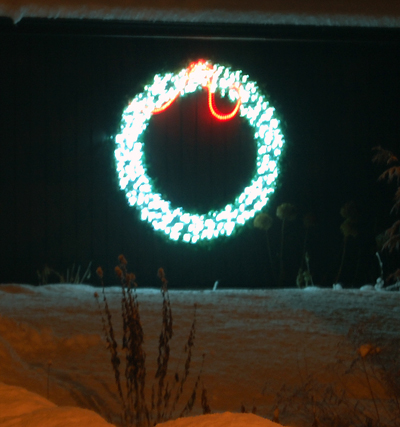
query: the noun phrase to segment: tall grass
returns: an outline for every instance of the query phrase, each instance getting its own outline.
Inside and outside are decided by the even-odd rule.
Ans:
[[[81,284],[90,279],[91,275],[91,266],[92,262],[89,262],[88,266],[81,276],[81,267],[79,266],[76,267],[74,263],[71,268],[68,268],[66,274],[58,272],[57,270],[46,265],[41,270],[37,270],[39,285],[43,285],[55,283]]]
[[[164,270],[160,268],[157,272],[161,282],[162,306],[162,322],[158,345],[157,367],[151,390],[146,390],[147,378],[146,352],[144,348],[145,338],[140,316],[136,278],[134,274],[127,271],[127,262],[124,256],[120,255],[115,271],[120,280],[121,286],[122,343],[121,350],[125,355],[124,360],[124,370],[115,332],[110,309],[106,295],[103,279],[103,272],[100,267],[96,270],[102,284],[102,304],[98,294],[95,295],[100,311],[103,331],[109,352],[113,372],[121,404],[121,424],[125,427],[149,427],[170,419],[187,415],[192,411],[200,384],[204,359],[188,399],[181,404],[182,397],[187,379],[189,377],[196,330],[196,305],[194,309],[194,317],[184,349],[186,356],[183,373],[179,375],[178,371],[170,378],[169,374],[170,351],[170,342],[173,336],[173,319],[168,289],[168,284]],[[204,413],[209,413],[210,409],[207,399],[206,389],[202,385],[201,404]],[[179,412],[178,406],[182,407]]]

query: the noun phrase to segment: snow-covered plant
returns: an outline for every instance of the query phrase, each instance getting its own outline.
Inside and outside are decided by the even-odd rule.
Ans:
[[[376,254],[380,268],[380,275],[377,279],[375,285],[375,289],[377,290],[381,290],[383,289],[385,284],[384,278],[383,267],[383,263],[378,250],[376,253]]]
[[[344,263],[346,252],[348,240],[349,236],[356,237],[358,234],[358,211],[356,205],[354,201],[350,201],[343,205],[340,211],[340,214],[344,219],[340,227],[340,229],[343,235],[343,243],[341,260],[338,272],[336,278],[335,283],[338,283],[340,279]]]
[[[388,168],[378,177],[379,182],[383,180],[389,183],[395,182],[397,186],[394,198],[394,203],[390,212],[392,214],[399,215],[400,209],[400,166],[398,158],[390,151],[382,148],[381,145],[373,148],[374,154],[372,161],[380,165],[384,165]],[[382,249],[387,249],[391,253],[395,250],[399,250],[400,246],[400,219],[398,219],[385,231],[385,239],[382,246]],[[400,276],[400,268],[388,277],[396,280],[395,287],[399,287],[398,284]]]
[[[305,267],[304,271],[302,267],[300,267],[296,280],[296,283],[297,287],[301,288],[310,286],[314,286],[312,275],[310,270],[309,261],[309,257],[308,252],[305,252],[304,258],[306,265],[306,269]]]
[[[173,379],[169,379],[168,370],[170,355],[170,341],[173,335],[173,321],[166,276],[162,267],[158,271],[158,276],[161,280],[162,306],[162,324],[158,348],[157,367],[153,384],[151,390],[151,401],[148,403],[148,393],[146,393],[146,354],[144,348],[144,333],[140,317],[136,278],[134,274],[127,271],[127,262],[124,256],[119,255],[119,265],[114,269],[121,283],[122,297],[121,301],[122,329],[122,350],[125,354],[125,371],[121,370],[121,358],[103,282],[103,272],[100,267],[96,270],[102,285],[103,307],[100,303],[99,295],[95,293],[101,315],[103,330],[108,349],[110,353],[113,372],[122,408],[122,426],[127,427],[149,427],[173,418],[177,407],[183,394],[186,381],[189,376],[196,329],[196,306],[194,317],[185,348],[186,358],[182,375],[177,372],[173,375]],[[202,365],[190,395],[177,416],[181,417],[189,414],[193,408],[200,383],[202,371]],[[207,400],[206,390],[203,385],[201,400],[203,413],[209,413],[210,409]],[[126,378],[123,385],[122,375]]]

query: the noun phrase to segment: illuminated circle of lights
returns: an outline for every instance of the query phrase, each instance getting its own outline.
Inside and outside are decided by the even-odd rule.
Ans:
[[[153,83],[145,87],[143,92],[135,96],[123,112],[120,131],[115,138],[116,147],[115,152],[116,166],[119,178],[120,188],[125,191],[128,202],[131,206],[137,206],[141,212],[141,219],[150,223],[155,230],[162,231],[173,240],[194,243],[204,240],[209,240],[223,235],[230,236],[236,227],[243,225],[265,206],[274,190],[278,172],[278,161],[284,145],[284,140],[275,111],[266,98],[259,92],[258,85],[240,71],[233,71],[221,65],[201,60],[191,64],[177,74],[169,73],[162,75],[155,75]],[[237,114],[246,119],[254,131],[254,140],[257,148],[256,171],[249,184],[233,201],[220,210],[213,210],[203,214],[195,214],[187,212],[181,207],[172,207],[170,202],[163,199],[161,195],[155,191],[144,161],[143,135],[153,114],[160,113],[170,106],[177,98],[202,89],[208,90],[208,104],[212,115],[219,120],[229,120]],[[222,97],[227,96],[234,105],[232,112],[228,114],[222,114],[217,111],[214,100],[215,91],[219,91]]]

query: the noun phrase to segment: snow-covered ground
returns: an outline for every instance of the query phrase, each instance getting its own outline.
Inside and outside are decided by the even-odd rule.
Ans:
[[[338,350],[358,356],[346,338],[349,327],[374,316],[382,321],[377,326],[381,335],[398,336],[400,328],[400,292],[318,289],[307,290],[286,289],[270,290],[170,291],[174,328],[171,351],[171,373],[182,371],[185,358],[183,350],[193,318],[195,303],[197,307],[196,338],[190,376],[193,384],[200,369],[203,352],[205,357],[202,379],[207,392],[212,415],[174,421],[167,427],[206,426],[257,426],[270,427],[275,424],[259,416],[272,418],[275,396],[284,384],[291,386],[299,384],[306,374],[315,373],[321,381],[334,382],[333,372],[325,368],[335,360]],[[61,426],[72,425],[102,426],[118,422],[119,406],[109,355],[104,342],[100,316],[94,295],[100,289],[85,285],[49,285],[38,287],[26,285],[2,284],[0,288],[0,426]],[[138,289],[140,309],[146,342],[148,381],[151,388],[156,365],[158,336],[161,329],[161,295],[158,290]],[[120,308],[121,292],[119,286],[105,289],[117,332],[121,330]],[[248,409],[256,407],[258,416],[239,413],[243,404]],[[280,423],[295,426],[297,421],[293,416],[286,419],[280,419]],[[198,404],[191,415],[196,416],[202,413]],[[366,390],[354,390],[362,395]]]

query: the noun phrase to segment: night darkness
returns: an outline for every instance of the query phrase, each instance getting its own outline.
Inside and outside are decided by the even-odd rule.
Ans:
[[[156,73],[174,72],[201,58],[242,70],[268,95],[282,122],[286,144],[278,187],[269,205],[263,210],[275,218],[269,233],[274,262],[278,265],[281,221],[275,215],[277,206],[285,202],[296,205],[297,219],[287,224],[285,239],[286,286],[295,286],[296,273],[302,261],[305,231],[302,217],[311,212],[317,220],[310,232],[307,246],[314,283],[331,287],[339,267],[342,245],[340,208],[347,202],[355,201],[359,213],[358,236],[349,239],[342,279],[347,287],[374,282],[379,274],[375,238],[395,220],[389,215],[395,188],[376,180],[383,169],[372,163],[372,147],[380,145],[399,154],[400,39],[397,31],[386,33],[357,30],[357,37],[351,32],[331,31],[328,38],[323,28],[274,38],[258,39],[109,36],[105,25],[97,27],[100,35],[79,34],[34,26],[35,32],[23,21],[19,28],[2,27],[0,54],[0,137],[2,148],[0,225],[1,233],[0,282],[37,283],[36,271],[46,264],[59,271],[66,271],[74,262],[84,268],[89,261],[104,267],[109,283],[115,281],[112,271],[118,255],[124,253],[141,286],[157,286],[156,270],[161,266],[165,269],[172,288],[211,288],[216,279],[225,287],[275,287],[268,256],[265,234],[248,224],[230,239],[222,239],[207,246],[193,246],[169,242],[140,220],[137,211],[127,206],[124,193],[119,190],[114,167],[112,135],[116,132],[124,107]],[[226,127],[208,122],[202,96],[182,101],[152,122],[146,134],[146,155],[151,173],[163,194],[190,210],[218,208],[238,194],[254,171],[254,148],[245,123],[233,122]],[[203,124],[204,138],[182,133],[178,124],[193,120],[193,113]],[[386,274],[398,266],[398,257],[385,256]]]

